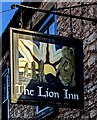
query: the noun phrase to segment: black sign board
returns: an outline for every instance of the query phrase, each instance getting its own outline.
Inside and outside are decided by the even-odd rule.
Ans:
[[[83,41],[77,39],[59,36],[53,35],[49,35],[21,29],[10,28],[10,57],[11,79],[11,102],[14,103],[34,104],[35,105],[44,104],[54,106],[64,107],[77,108],[83,108],[83,102],[84,104],[83,95]]]

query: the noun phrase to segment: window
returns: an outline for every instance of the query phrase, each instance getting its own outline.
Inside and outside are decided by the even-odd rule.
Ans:
[[[9,68],[5,69],[5,70],[2,74],[2,118],[5,119],[9,118],[9,99],[8,101],[9,97],[9,90],[8,92],[9,86]]]
[[[2,93],[3,98],[2,96],[2,101],[5,102],[8,98],[8,86],[9,82],[8,84],[9,80],[9,74],[8,76],[9,72],[9,69],[7,68],[2,74],[2,89],[3,95]]]
[[[57,33],[56,29],[57,25],[56,20],[56,15],[51,15],[53,14],[49,15],[47,19],[46,19],[41,27],[40,26],[39,32],[45,33],[48,34],[53,34],[53,35]]]

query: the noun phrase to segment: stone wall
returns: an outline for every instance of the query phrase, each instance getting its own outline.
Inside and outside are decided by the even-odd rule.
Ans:
[[[31,105],[27,105],[19,104],[21,105],[15,104],[10,104],[10,110],[9,108],[10,117],[9,115],[10,119],[21,119],[32,118],[34,115],[35,111],[35,107]]]
[[[83,40],[83,44],[84,62],[84,109],[82,110],[70,109],[66,108],[62,109],[62,108],[59,109],[60,113],[59,116],[56,117],[55,120],[74,119],[78,120],[80,119],[84,119],[88,120],[89,119],[96,120],[97,118],[97,25],[94,23],[90,21],[80,20],[76,19],[72,19],[71,29],[70,26],[70,18],[58,16],[57,18],[58,28],[58,34],[63,36],[67,36],[67,37],[71,36],[71,34],[76,38],[81,39]],[[78,16],[88,17],[93,18],[97,18],[97,10],[96,6],[90,6],[88,7],[84,7],[73,9],[71,9],[71,14]],[[57,3],[57,7],[63,7],[73,5],[80,5],[80,3]],[[64,10],[63,13],[70,14],[70,10]]]

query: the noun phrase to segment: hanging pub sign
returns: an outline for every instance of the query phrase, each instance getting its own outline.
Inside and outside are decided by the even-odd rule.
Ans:
[[[78,39],[59,36],[53,35],[49,35],[27,30],[11,28],[10,31],[10,58],[11,80],[11,103],[16,103],[31,104],[35,105],[44,104],[51,106],[67,107],[72,108],[83,108],[84,99],[83,98],[83,44],[82,40],[78,40]]]

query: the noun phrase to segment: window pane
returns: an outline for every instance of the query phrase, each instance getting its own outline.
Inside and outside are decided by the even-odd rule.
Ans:
[[[47,35],[47,30],[43,33],[46,33]]]
[[[55,32],[55,26],[54,22],[50,25],[49,30],[49,34],[53,34],[54,36]]]

